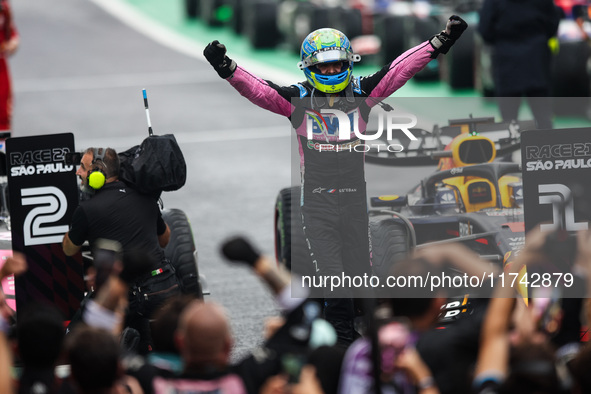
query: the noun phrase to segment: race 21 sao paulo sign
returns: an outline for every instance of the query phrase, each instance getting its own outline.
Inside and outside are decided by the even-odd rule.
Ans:
[[[525,226],[527,231],[539,225],[541,230],[550,231],[560,229],[568,231],[588,230],[588,222],[591,218],[589,199],[591,192],[591,145],[589,139],[591,128],[574,128],[572,129],[540,130],[523,131],[521,139]]]

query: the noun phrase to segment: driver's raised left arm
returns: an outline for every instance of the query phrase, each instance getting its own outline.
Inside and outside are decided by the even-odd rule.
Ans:
[[[458,40],[468,26],[466,22],[460,17],[456,15],[452,15],[447,22],[445,29],[428,40],[414,47],[409,49],[379,71],[367,77],[361,78],[361,89],[371,97],[376,98],[382,98],[387,97],[400,88],[417,73],[423,69],[429,62],[437,57],[439,53],[446,54],[457,39]]]

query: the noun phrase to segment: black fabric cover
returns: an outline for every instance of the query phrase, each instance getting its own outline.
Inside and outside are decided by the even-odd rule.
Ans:
[[[180,189],[186,183],[186,163],[182,152],[173,134],[167,134],[159,136],[154,135],[146,138],[141,144],[119,153],[121,164],[120,179],[140,192],[147,194],[158,196],[164,191],[174,191]]]

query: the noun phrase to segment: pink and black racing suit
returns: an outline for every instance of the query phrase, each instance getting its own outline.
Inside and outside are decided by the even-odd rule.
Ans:
[[[400,88],[432,60],[433,48],[428,40],[402,54],[392,62],[370,76],[353,78],[349,86],[333,98],[315,89],[307,81],[289,86],[279,86],[272,82],[258,78],[239,66],[227,80],[241,95],[260,107],[289,118],[297,135],[300,158],[302,193],[301,206],[305,233],[316,272],[322,277],[345,274],[352,277],[371,273],[367,207],[363,149],[357,150],[350,148],[364,142],[351,131],[348,140],[339,139],[335,130],[331,130],[319,115],[322,108],[337,109],[349,114],[358,112],[358,129],[361,134],[365,133],[371,108]],[[340,339],[351,335],[355,310],[351,298],[356,295],[348,288],[340,288],[333,292],[324,288],[325,318],[335,326]],[[307,137],[312,124],[312,138]]]

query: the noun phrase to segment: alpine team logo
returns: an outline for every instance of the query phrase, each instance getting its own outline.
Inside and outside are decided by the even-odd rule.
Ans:
[[[334,194],[337,190],[338,189],[331,188],[327,189],[322,187],[318,187],[318,188],[313,189],[312,193],[316,194],[320,194],[326,191],[326,193],[330,194]]]

